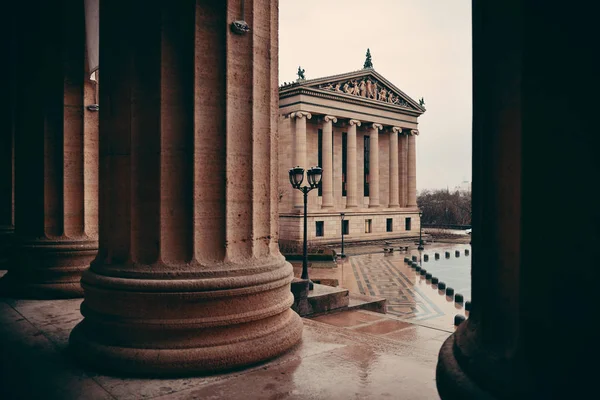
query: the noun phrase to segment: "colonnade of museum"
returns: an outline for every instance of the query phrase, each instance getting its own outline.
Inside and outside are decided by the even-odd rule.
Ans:
[[[84,7],[83,0],[19,2],[11,33],[0,38],[9,53],[3,84],[16,82],[16,88],[2,93],[12,107],[2,107],[2,151],[10,155],[1,161],[2,231],[10,232],[13,225],[12,247],[4,265],[9,271],[0,281],[1,294],[22,298],[64,298],[85,296],[81,308],[84,319],[71,333],[70,345],[75,355],[93,367],[125,374],[164,375],[196,373],[240,366],[271,358],[291,348],[302,338],[302,321],[290,308],[294,299],[289,287],[294,273],[277,246],[277,191],[276,168],[277,136],[278,0],[255,0],[245,6],[250,32],[234,32],[229,25],[239,18],[240,1],[152,2],[142,1],[100,2],[101,90],[90,80],[86,65]],[[93,106],[99,93],[99,112]]]
[[[369,162],[370,167],[369,182],[369,208],[378,208],[385,204],[389,208],[416,208],[416,138],[419,130],[394,126],[387,126],[377,123],[352,119],[342,120],[332,115],[318,115],[304,111],[297,111],[288,115],[295,120],[293,136],[293,154],[294,164],[306,168],[310,167],[307,163],[307,120],[318,120],[322,129],[322,169],[323,167],[321,209],[326,210],[334,207],[334,185],[338,186],[342,182],[334,182],[333,147],[333,123],[343,123],[347,134],[347,151],[346,160],[347,188],[345,209],[351,209],[359,207],[358,173],[357,169],[362,167],[357,160],[357,129],[363,129],[370,139]],[[389,199],[380,199],[380,187],[379,160],[380,152],[383,148],[379,143],[379,135],[389,135],[389,166],[388,191]],[[293,200],[293,207],[301,209],[303,206],[303,197],[299,191],[294,191]]]
[[[228,24],[239,19],[240,1],[155,2],[151,1],[100,2],[102,78],[98,132],[96,114],[86,108],[93,88],[84,76],[82,2],[76,0],[11,2],[18,8],[0,29],[18,29],[18,35],[0,34],[1,47],[9,55],[1,65],[3,77],[0,113],[0,168],[1,240],[5,241],[14,228],[14,244],[2,285],[14,295],[72,296],[81,270],[85,300],[82,305],[83,320],[70,339],[76,355],[104,371],[152,375],[187,374],[242,365],[273,357],[300,341],[302,323],[290,309],[292,270],[277,250],[277,182],[275,178],[277,106],[277,0],[255,0],[245,4],[250,33],[233,34]],[[596,106],[598,59],[594,53],[596,17],[591,5],[555,7],[517,0],[494,2],[473,0],[473,304],[469,317],[441,348],[436,380],[442,398],[585,398],[584,391],[596,389],[597,332],[593,327],[597,312],[597,263],[594,252],[600,240],[600,208],[586,197],[599,174]],[[95,226],[95,185],[100,186],[98,235]],[[100,255],[85,268],[97,245]]]

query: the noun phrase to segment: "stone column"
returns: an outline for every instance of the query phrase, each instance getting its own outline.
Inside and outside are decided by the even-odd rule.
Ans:
[[[0,27],[0,53],[5,55],[4,60],[0,64],[0,76],[4,77],[0,82],[0,104],[0,270],[8,267],[9,255],[14,235],[14,140],[16,85],[16,47],[15,32],[16,24],[14,18],[8,18]]]
[[[379,130],[384,129],[381,124],[374,123],[371,127],[370,132],[370,149],[369,156],[370,154],[369,163],[369,208],[375,208],[380,206],[379,199],[379,151],[378,138]]]
[[[295,133],[294,131],[295,138],[294,161],[292,167],[299,166],[307,170],[309,167],[306,162],[306,127],[307,119],[311,119],[312,115],[308,112],[298,111],[290,114],[290,118],[295,118]],[[302,212],[303,209],[303,194],[298,190],[293,190],[293,203],[295,208]]]
[[[100,100],[101,113],[100,157],[101,161],[100,248],[98,256],[81,280],[86,294],[81,309],[85,319],[72,331],[69,345],[82,362],[115,374],[157,376],[187,375],[240,367],[275,357],[295,345],[301,339],[302,321],[290,308],[294,300],[289,286],[294,274],[291,266],[280,253],[277,244],[277,202],[278,0],[255,0],[246,4],[245,19],[251,30],[244,34],[233,33],[228,24],[239,19],[240,1],[196,1],[194,8],[187,2],[150,2],[134,0],[123,3],[102,1],[100,12],[100,55],[103,83]]]
[[[400,192],[399,199],[400,207],[407,207],[408,191],[408,168],[407,164],[408,158],[407,152],[408,148],[408,135],[404,134],[400,131],[399,144],[399,188]]]
[[[389,151],[389,198],[388,207],[399,207],[399,161],[398,136],[402,129],[398,127],[392,127],[390,132]]]
[[[337,117],[327,115],[323,117],[323,135],[322,152],[323,156],[322,197],[322,208],[330,208],[334,206],[333,189],[333,134],[332,123],[337,122]]]
[[[408,149],[407,152],[407,207],[412,208],[417,208],[416,183],[416,142],[415,138],[418,134],[418,130],[411,130],[408,135],[407,144]]]
[[[6,276],[2,281],[3,292],[16,297],[50,298],[81,297],[83,293],[80,284],[81,275],[97,253],[97,189],[98,113],[86,110],[85,105],[93,102],[93,88],[86,75],[83,1],[66,0],[61,2],[46,2],[24,3],[18,12],[25,22],[18,25],[17,72],[18,94],[16,104],[15,148],[15,250]]]
[[[347,143],[347,164],[346,168],[347,174],[347,197],[346,208],[352,208],[357,207],[357,199],[358,201],[357,191],[357,126],[361,126],[361,122],[357,120],[351,119],[348,124]]]
[[[588,34],[595,29],[596,14],[591,3],[574,7],[543,7],[522,1],[493,2],[473,0],[473,137],[472,306],[468,317],[446,341],[440,350],[436,381],[442,399],[535,399],[591,398],[598,390],[598,332],[589,321],[598,319],[598,273],[597,248],[600,241],[600,207],[585,195],[600,174],[597,102],[593,101],[598,89],[597,73],[600,62],[590,49],[597,40]],[[557,87],[562,87],[560,112],[545,101]],[[568,54],[576,63],[552,63],[557,54]],[[557,248],[567,251],[576,257],[560,257]],[[562,180],[568,181],[568,188],[556,188]],[[506,29],[507,26],[528,26],[524,29]]]

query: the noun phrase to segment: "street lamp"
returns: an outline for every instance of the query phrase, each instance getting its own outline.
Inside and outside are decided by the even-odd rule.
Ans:
[[[304,174],[305,170],[298,166],[289,170],[289,179],[293,188],[299,190],[303,193],[304,203],[304,225],[303,248],[303,259],[301,280],[302,279],[308,280],[309,284],[309,290],[313,290],[313,283],[309,280],[308,269],[307,242],[307,203],[308,193],[312,190],[320,186],[322,175],[322,168],[318,167],[313,167],[306,171],[308,186],[300,186],[304,180]]]
[[[425,249],[424,248],[422,238],[422,218],[423,212],[420,208],[419,213],[420,220],[419,221],[420,227],[420,231],[418,248],[416,249],[421,250]]]
[[[345,258],[344,249],[344,227],[345,213],[340,213],[341,221],[341,252],[340,256],[341,258]]]

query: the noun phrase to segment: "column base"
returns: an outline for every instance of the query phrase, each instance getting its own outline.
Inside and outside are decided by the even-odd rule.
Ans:
[[[213,337],[215,342],[205,346],[191,347],[169,348],[127,347],[102,343],[97,340],[97,335],[90,335],[91,331],[84,321],[75,327],[70,336],[69,342],[70,350],[80,362],[101,372],[134,377],[180,377],[206,374],[243,367],[272,359],[288,351],[300,341],[303,327],[301,318],[290,309],[277,316],[252,323],[231,326],[226,328],[204,329],[196,331],[197,335],[206,338]]]
[[[444,342],[440,350],[436,372],[436,384],[439,395],[443,399],[469,399],[494,400],[493,396],[483,390],[474,382],[470,378],[463,370],[454,356],[454,333]]]
[[[379,204],[375,204],[373,205],[369,204],[369,208],[380,208],[380,205]]]
[[[88,268],[91,261],[95,258],[98,248],[98,242],[94,240],[83,240],[79,241],[71,240],[34,240],[30,241],[21,241],[15,244],[13,255],[9,262],[7,274],[0,281],[0,295],[7,297],[30,299],[58,299],[83,297],[83,290],[80,284],[81,275]]]
[[[549,376],[541,380],[534,374],[539,372],[527,367],[527,361],[513,354],[487,348],[478,338],[478,327],[468,318],[457,329],[443,344],[439,353],[436,371],[436,383],[441,399],[512,399],[553,398],[553,379]]]
[[[262,362],[278,356],[292,348],[301,340],[303,324],[301,318],[290,309],[294,300],[290,288],[293,268],[282,259],[274,269],[272,265],[253,270],[241,270],[198,272],[197,276],[154,279],[108,276],[103,274],[112,270],[100,271],[88,270],[81,280],[86,294],[80,310],[85,318],[72,332],[69,340],[70,350],[80,362],[101,372],[120,376],[175,377],[206,374],[238,368]]]

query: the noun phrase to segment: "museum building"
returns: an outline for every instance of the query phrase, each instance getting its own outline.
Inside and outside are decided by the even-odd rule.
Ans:
[[[310,80],[298,79],[295,83],[281,85],[279,92],[279,193],[280,245],[285,246],[297,246],[302,242],[303,224],[303,194],[291,186],[288,175],[289,169],[296,166],[306,169],[319,165],[323,170],[321,186],[308,194],[307,237],[310,244],[339,242],[343,230],[346,241],[360,241],[415,236],[419,233],[420,221],[416,198],[416,138],[418,134],[418,117],[425,112],[424,106],[412,99],[372,68],[364,68],[357,71]]]

